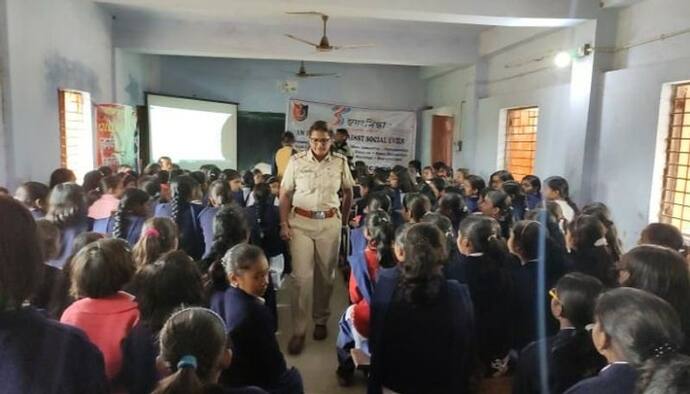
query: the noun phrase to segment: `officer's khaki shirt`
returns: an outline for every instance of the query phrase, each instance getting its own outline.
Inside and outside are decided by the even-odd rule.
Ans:
[[[289,192],[293,192],[292,201],[292,206],[311,211],[322,211],[340,207],[340,201],[338,195],[340,189],[351,189],[355,183],[352,176],[345,156],[337,153],[330,153],[320,162],[314,157],[310,148],[309,150],[295,154],[290,159],[282,179],[281,188]]]

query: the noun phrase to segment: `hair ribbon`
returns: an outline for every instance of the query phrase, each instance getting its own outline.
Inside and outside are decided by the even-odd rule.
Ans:
[[[196,369],[197,367],[197,360],[195,356],[191,355],[186,355],[181,358],[177,364],[177,369],[181,369],[188,368]]]
[[[595,247],[608,246],[608,243],[605,237],[603,237],[595,241],[594,245]]]
[[[156,228],[152,227],[146,230],[144,234],[147,237],[158,238],[160,237],[160,233]]]

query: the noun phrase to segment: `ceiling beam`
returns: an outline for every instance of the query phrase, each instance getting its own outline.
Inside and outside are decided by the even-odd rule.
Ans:
[[[501,26],[545,27],[557,27],[573,25],[587,19],[595,19],[601,9],[598,0],[451,0],[350,0],[345,4],[328,0],[135,0],[92,0],[99,3],[180,12],[186,12],[219,17],[228,16],[235,16],[242,13],[279,14],[290,11],[320,11],[335,17],[398,20],[408,21]]]

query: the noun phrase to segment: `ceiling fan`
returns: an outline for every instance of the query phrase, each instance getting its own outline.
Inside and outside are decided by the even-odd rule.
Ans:
[[[334,77],[338,78],[342,76],[341,75],[337,73],[307,73],[304,61],[301,61],[299,69],[297,73],[294,73],[295,76],[299,78],[306,78],[329,77]]]
[[[372,44],[350,45],[343,45],[335,46],[331,45],[327,36],[327,23],[329,19],[328,15],[318,12],[310,11],[308,12],[287,12],[287,14],[294,15],[313,15],[320,16],[323,22],[323,35],[318,44],[295,36],[291,34],[285,34],[285,36],[292,39],[306,44],[315,47],[318,52],[329,52],[334,50],[363,48],[375,46]]]

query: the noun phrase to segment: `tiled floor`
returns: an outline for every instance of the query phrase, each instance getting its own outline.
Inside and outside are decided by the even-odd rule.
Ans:
[[[314,341],[311,337],[311,331],[308,332],[305,350],[301,355],[294,357],[287,354],[287,344],[291,335],[291,326],[289,300],[289,280],[287,287],[278,293],[279,311],[279,330],[278,339],[289,366],[294,366],[300,370],[305,384],[305,392],[309,394],[329,394],[352,393],[366,393],[366,382],[362,374],[358,373],[353,386],[345,388],[339,386],[336,377],[335,372],[337,365],[335,346],[338,320],[348,304],[347,291],[342,277],[338,271],[331,302],[331,310],[332,314],[328,324],[329,336],[325,341]]]

